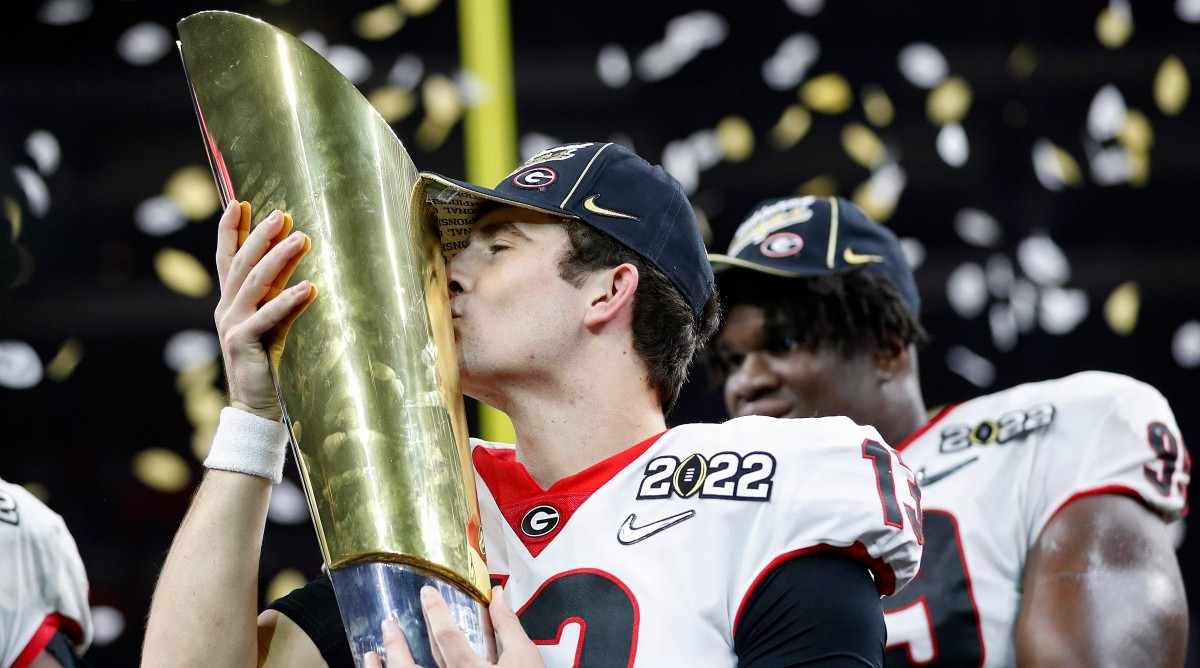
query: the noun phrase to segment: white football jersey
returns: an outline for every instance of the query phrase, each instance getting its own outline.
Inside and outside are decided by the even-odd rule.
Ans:
[[[1170,521],[1178,519],[1185,507],[1190,461],[1167,401],[1154,388],[1126,376],[1103,372],[1084,372],[1059,379],[1026,384],[947,408],[897,448],[906,464],[919,474],[926,543],[920,575],[902,594],[884,601],[888,634],[888,666],[1015,666],[1014,636],[1026,556],[1051,518],[1070,501],[1088,495],[1112,493],[1135,497]]]
[[[912,475],[872,427],[858,426],[847,418],[785,419],[751,416],[716,424],[680,425],[542,490],[515,459],[512,446],[472,440],[489,570],[500,584],[549,667],[684,666],[735,666],[733,640],[740,613],[757,582],[786,559],[816,550],[836,550],[855,557],[870,568],[882,595],[901,589],[915,574],[920,560],[919,509],[912,493]]]
[[[88,583],[85,570],[74,540],[61,517],[22,487],[0,479],[0,553],[3,564],[0,568],[0,666],[27,665],[44,647],[56,631],[63,630],[76,644],[81,655],[91,643],[93,630],[88,597]]]

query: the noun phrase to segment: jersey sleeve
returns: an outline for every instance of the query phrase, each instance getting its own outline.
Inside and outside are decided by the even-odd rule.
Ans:
[[[47,646],[59,631],[69,636],[78,654],[83,654],[91,644],[93,634],[87,575],[75,541],[61,517],[22,487],[0,480],[0,551],[6,562],[0,570],[0,590],[7,593],[0,597],[0,659],[6,667],[25,657],[31,658]]]
[[[270,603],[267,607],[286,615],[311,639],[330,668],[353,668],[354,664],[345,628],[337,602],[331,579],[327,573],[322,573],[305,585]]]
[[[861,564],[836,554],[820,553],[791,559],[772,571],[754,591],[742,615],[734,641],[739,668],[779,668],[817,665],[828,668],[882,666],[886,635],[882,606],[873,580]]]
[[[860,425],[844,417],[800,419],[741,418],[749,432],[736,436],[737,440],[769,445],[775,473],[772,494],[761,521],[770,533],[766,550],[761,552],[769,562],[756,564],[755,582],[759,580],[784,561],[809,552],[835,551],[856,559],[871,571],[880,595],[890,595],[906,585],[917,574],[922,544],[919,487],[896,451],[886,444],[873,427]]]
[[[1050,435],[1038,445],[1029,473],[1029,535],[1034,541],[1054,515],[1071,501],[1085,496],[1108,493],[1123,494],[1138,499],[1168,522],[1178,519],[1185,513],[1191,463],[1172,411],[1164,397],[1151,386],[1127,377],[1109,373],[1091,372],[1072,376],[1051,387],[1053,394],[1045,398],[1055,409]]]

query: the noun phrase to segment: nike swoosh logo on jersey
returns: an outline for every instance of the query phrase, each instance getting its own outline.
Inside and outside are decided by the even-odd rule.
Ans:
[[[617,538],[620,543],[626,545],[632,545],[668,528],[692,518],[695,514],[695,510],[688,511],[650,522],[640,527],[635,527],[633,523],[636,519],[636,514],[630,514],[619,529]]]
[[[637,221],[640,220],[635,216],[607,209],[599,206],[595,201],[600,196],[594,195],[587,198],[584,202],[584,208],[591,212],[606,216],[621,218]]]
[[[966,466],[978,460],[977,456],[961,462],[947,469],[931,475],[925,475],[925,470],[923,467],[918,474],[918,484],[922,486],[928,486],[960,470]]]
[[[868,254],[861,254],[854,252],[851,248],[847,247],[843,253],[843,259],[847,264],[858,265],[872,263],[880,263],[884,262],[883,256]]]

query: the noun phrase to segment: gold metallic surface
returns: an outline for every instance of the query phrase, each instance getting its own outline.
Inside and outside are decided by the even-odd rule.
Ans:
[[[260,20],[229,12],[203,11],[178,22],[179,46],[221,199],[249,201],[258,221],[275,208],[285,211],[312,240],[312,247],[288,282],[310,279],[320,295],[292,326],[274,375],[326,563],[332,568],[368,561],[393,561],[433,570],[485,602],[489,593],[463,403],[460,394],[444,264],[434,221],[426,208],[418,174],[404,146],[366,98],[327,61],[296,38]]]

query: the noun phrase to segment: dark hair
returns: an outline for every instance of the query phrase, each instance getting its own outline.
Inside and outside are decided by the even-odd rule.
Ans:
[[[908,307],[891,281],[860,268],[847,273],[797,278],[778,277],[744,270],[734,270],[720,279],[723,307],[727,312],[739,303],[757,306],[765,312],[765,334],[770,341],[792,340],[799,348],[837,350],[847,359],[859,353],[885,350],[889,340],[898,340],[905,345],[923,345],[928,338],[916,315]],[[720,384],[728,372],[715,346],[709,345],[702,356],[709,377]]]
[[[701,321],[697,322],[690,307],[679,291],[663,272],[641,256],[610,237],[579,221],[563,220],[571,247],[559,261],[559,275],[572,285],[579,286],[587,273],[628,263],[638,268],[639,279],[633,306],[633,349],[646,365],[650,384],[656,392],[665,414],[674,407],[687,376],[689,365],[719,326],[719,302],[715,290],[705,305]]]

